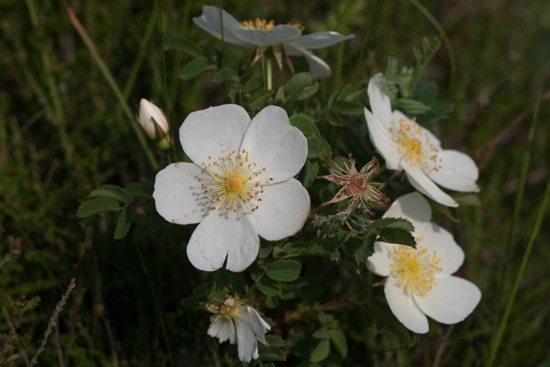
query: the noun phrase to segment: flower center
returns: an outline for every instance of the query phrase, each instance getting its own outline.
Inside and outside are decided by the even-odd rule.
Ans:
[[[233,192],[236,192],[243,187],[243,183],[241,179],[235,175],[227,180],[226,185],[227,189]]]
[[[358,193],[363,193],[367,190],[368,186],[368,180],[361,176],[362,175],[356,174],[358,175],[353,175],[350,179],[350,188],[354,191]]]
[[[240,22],[241,25],[247,28],[252,30],[255,29],[259,30],[260,29],[266,31],[273,29],[275,26],[274,21],[272,20],[268,22],[264,19],[261,19],[257,18],[254,20],[247,20]],[[299,23],[287,23],[286,25],[297,28],[303,31],[305,28]]]
[[[274,26],[274,21],[272,20],[268,22],[264,19],[261,19],[257,18],[254,20],[247,20],[240,22],[241,25],[249,29],[258,29],[265,30],[265,31],[273,29],[275,25]]]
[[[441,262],[441,258],[438,258],[435,251],[431,254],[427,254],[427,249],[420,246],[416,249],[408,246],[399,245],[394,249],[393,254],[394,261],[392,267],[392,276],[396,277],[401,285],[405,287],[412,293],[419,296],[425,296],[427,292],[437,285],[435,282],[434,274],[441,272],[441,267],[436,266]],[[420,237],[417,242],[422,239]]]
[[[437,157],[438,149],[434,147],[434,145],[430,143],[430,139],[428,133],[424,132],[420,126],[409,123],[404,119],[400,119],[398,122],[398,128],[396,131],[393,127],[394,121],[391,121],[392,127],[388,130],[394,134],[394,141],[398,143],[402,159],[405,159],[411,163],[422,164],[426,170],[437,170],[441,167],[437,165]]]
[[[200,183],[204,194],[201,198],[211,211],[216,210],[231,211],[235,212],[240,211],[245,215],[255,211],[259,208],[259,203],[263,200],[259,197],[263,192],[264,183],[274,180],[265,175],[266,168],[259,168],[256,163],[249,160],[249,153],[244,149],[238,154],[234,149],[228,156],[216,158],[208,157],[209,163],[202,170],[212,178],[209,180],[197,179]]]

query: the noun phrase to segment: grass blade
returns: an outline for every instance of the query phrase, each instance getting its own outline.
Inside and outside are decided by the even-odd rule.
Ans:
[[[155,171],[159,169],[159,166],[157,161],[148,145],[144,135],[139,126],[125,98],[105,63],[99,54],[94,44],[72,9],[67,3],[66,0],[62,0],[63,4],[71,22],[79,34],[89,51],[92,57],[115,94],[123,109],[123,111],[130,122],[131,126],[138,138],[139,143],[149,161],[151,166]]]

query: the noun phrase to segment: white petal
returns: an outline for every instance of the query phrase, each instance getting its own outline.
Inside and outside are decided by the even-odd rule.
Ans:
[[[395,200],[383,216],[384,218],[389,217],[404,218],[410,221],[413,225],[415,229],[413,233],[414,237],[420,237],[426,230],[429,226],[432,214],[432,211],[428,201],[417,192],[413,192],[402,196]]]
[[[470,314],[480,301],[481,297],[481,292],[476,285],[464,279],[452,276],[435,277],[437,285],[429,291],[425,297],[419,297],[415,296],[415,300],[422,311],[435,320],[441,323],[448,324],[453,324],[464,320]]]
[[[167,121],[163,113],[157,106],[145,99],[141,99],[140,104],[139,117],[138,121],[145,131],[148,136],[152,139],[161,138],[156,136],[156,129],[155,124],[162,132],[167,133],[169,129]]]
[[[296,47],[307,49],[317,49],[326,47],[351,39],[355,37],[354,33],[347,36],[344,36],[336,32],[330,31],[328,32],[319,32],[306,35],[302,36],[291,41],[289,43]]]
[[[412,165],[405,161],[401,161],[401,165],[406,172],[409,180],[413,187],[422,193],[431,198],[435,201],[443,205],[451,207],[457,207],[458,205],[454,199],[440,189],[424,172],[418,165]]]
[[[166,220],[173,223],[182,224],[190,224],[200,222],[208,213],[208,204],[200,200],[202,190],[201,185],[197,179],[209,180],[210,176],[204,174],[202,170],[194,164],[181,162],[170,165],[159,172],[156,177],[153,195],[155,202],[157,212]]]
[[[433,170],[428,172],[428,176],[435,182],[444,187],[452,190],[464,192],[477,192],[480,190],[475,182],[478,178],[479,172],[475,162],[467,155],[461,152],[453,150],[442,150],[437,155],[437,164],[441,166],[438,171]]]
[[[397,123],[403,118],[410,126],[411,130],[418,131],[419,128],[422,132],[421,136],[423,136],[422,143],[426,142],[433,145],[436,148],[440,148],[441,144],[440,140],[429,130],[423,127],[405,115],[405,114],[398,110],[394,110],[392,113],[392,121],[396,121],[394,122]],[[424,138],[427,134],[428,139]],[[417,133],[417,138],[420,136]]]
[[[310,211],[310,198],[307,191],[300,182],[294,179],[277,184],[264,187],[264,193],[259,195],[262,200],[258,205],[259,207],[251,216],[257,227],[258,234],[265,239],[271,241],[279,240],[297,233],[304,225]]]
[[[231,104],[227,104],[194,112],[188,115],[180,129],[180,138],[184,151],[194,163],[202,167],[208,164],[210,155],[214,160],[218,157],[226,157],[233,150],[238,149],[241,143],[245,132],[250,122],[250,118],[245,109],[237,105]]]
[[[244,362],[249,362],[252,358],[257,359],[259,356],[257,346],[257,340],[260,340],[263,344],[267,344],[265,337],[265,333],[270,329],[269,325],[265,322],[253,308],[248,306],[243,306],[234,311],[234,318],[236,330],[239,355],[239,359]]]
[[[457,271],[462,264],[465,256],[463,250],[455,241],[451,233],[445,229],[434,223],[430,223],[422,235],[423,237],[417,244],[428,249],[428,254],[432,254],[436,250],[436,256],[442,259],[438,266],[442,268],[441,274],[445,274],[450,275]]]
[[[364,112],[368,127],[370,139],[375,147],[385,160],[387,168],[393,170],[397,170],[401,169],[400,164],[401,160],[398,147],[391,136],[387,129],[382,126],[378,120],[369,110],[365,108]]]
[[[190,261],[197,269],[205,271],[214,271],[222,267],[224,261],[227,255],[227,261],[226,268],[231,271],[238,272],[245,270],[257,257],[259,249],[259,240],[255,226],[250,217],[230,211],[226,214],[216,210],[210,212],[208,216],[200,223],[193,233],[187,247],[187,254]]]
[[[203,14],[199,17],[194,17],[193,20],[195,24],[218,39],[221,39],[221,33],[220,10],[218,7],[205,5],[203,8]],[[255,47],[254,43],[247,42],[236,36],[235,32],[247,29],[241,25],[229,14],[222,9],[223,15],[224,42],[235,45],[245,47]]]
[[[428,333],[429,327],[427,318],[425,315],[418,307],[415,303],[410,293],[393,278],[391,277],[387,279],[384,289],[387,301],[392,312],[396,317],[405,327],[414,332],[420,334]]]
[[[367,92],[369,96],[369,100],[374,116],[386,130],[391,127],[390,123],[392,119],[391,99],[387,93],[382,74],[379,73],[372,78],[369,83]]]
[[[276,45],[296,38],[301,35],[301,31],[299,28],[286,25],[278,25],[270,30],[250,29],[243,27],[240,29],[235,31],[235,36],[239,38],[244,42],[258,46],[262,46],[266,47]]]
[[[224,317],[222,317],[216,321],[212,321],[208,330],[207,333],[210,336],[219,338],[220,345],[223,341],[229,340],[230,344],[234,344],[236,339],[235,328],[232,320],[227,319]],[[211,319],[215,319],[217,315],[213,315]]]
[[[388,244],[379,242],[375,242],[375,250],[374,254],[367,258],[367,268],[371,271],[380,276],[389,276],[392,270],[393,259],[392,255],[392,251],[393,247]]]
[[[323,60],[318,57],[314,55],[309,51],[303,48],[295,46],[291,43],[284,44],[286,54],[289,56],[300,56],[305,57],[309,65],[312,78],[317,79],[327,78],[331,76],[331,70],[329,66]]]
[[[255,116],[248,128],[246,132],[241,146],[239,150],[241,152],[243,148],[249,153],[251,161],[255,162],[259,168],[267,168],[259,177],[266,180],[268,177],[273,179],[270,183],[275,183],[285,181],[297,174],[305,163],[307,155],[307,140],[301,131],[290,124],[288,116],[285,110],[279,107],[273,106],[268,106]]]

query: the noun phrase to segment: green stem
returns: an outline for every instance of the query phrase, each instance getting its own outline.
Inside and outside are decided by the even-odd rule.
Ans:
[[[334,75],[333,91],[338,91],[340,88],[340,83],[342,70],[343,60],[344,44],[342,41],[338,46],[337,60],[336,69]]]
[[[422,5],[419,1],[415,0],[409,0],[409,2],[413,4],[432,24],[438,31],[443,39],[446,48],[448,53],[449,59],[450,70],[449,83],[449,91],[453,90],[455,78],[456,70],[456,65],[454,53],[453,49],[446,33],[435,17],[431,14],[427,8]]]
[[[367,41],[368,43],[369,36],[373,28],[373,24],[378,14],[376,12],[377,0],[372,0],[372,9],[369,9],[370,16],[368,17],[370,18],[367,22],[367,28],[364,35],[362,36],[362,40],[359,53],[359,56],[357,60],[356,69],[352,80],[355,81],[357,80],[359,73],[361,64],[363,60],[366,49]]]
[[[541,205],[539,207],[536,218],[535,224],[532,231],[517,275],[511,292],[505,312],[500,324],[495,341],[492,347],[491,354],[487,367],[492,367],[495,361],[499,347],[506,329],[507,323],[511,313],[520,283],[523,277],[534,242],[538,235],[544,216],[548,202],[550,198],[550,179],[549,179],[544,193]]]
[[[500,275],[498,284],[499,288],[497,295],[498,304],[500,305],[501,296],[500,295],[503,291],[505,282],[507,278],[508,268],[508,258],[518,221],[522,203],[524,189],[529,167],[535,133],[538,114],[541,97],[540,90],[536,102],[532,121],[528,136],[527,142],[523,154],[520,172],[518,187],[516,194],[515,203],[513,213],[512,221],[504,249],[504,253],[503,257],[504,261],[504,265]],[[500,306],[497,315],[502,312],[502,308]]]
[[[272,62],[271,58],[267,58],[266,62],[267,68],[267,89],[271,90],[272,88],[273,90],[272,83]],[[307,98],[306,101],[308,100]]]
[[[221,38],[222,46],[221,55],[222,69],[224,68],[225,62],[224,54],[225,48],[224,34],[223,19],[223,0],[220,0],[220,7],[219,5],[220,11],[220,18],[221,34]]]
[[[105,63],[99,54],[93,42],[71,8],[67,5],[66,0],[61,0],[64,6],[71,22],[84,42],[96,64],[97,65],[110,86],[122,107],[123,111],[127,117],[133,130],[137,137],[138,141],[150,163],[151,167],[156,171],[160,168],[157,161],[148,145],[144,135],[140,128],[138,123],[117,84]]]
[[[171,349],[163,320],[154,290],[152,283],[149,277],[148,272],[143,259],[142,255],[136,242],[134,240],[133,242],[140,259],[141,264],[147,280],[151,293],[158,316],[160,322],[168,352],[169,357],[170,361],[172,367],[174,367],[174,361],[172,356]]]

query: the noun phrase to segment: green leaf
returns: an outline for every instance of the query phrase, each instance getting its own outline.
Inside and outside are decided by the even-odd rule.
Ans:
[[[277,91],[277,92],[274,99],[277,100],[281,100],[281,101],[285,99],[284,86],[281,86]]]
[[[196,57],[203,56],[203,52],[202,52],[201,48],[192,42],[184,38],[176,37],[171,37],[166,40],[164,44],[164,50],[169,51],[167,50],[172,50],[184,53],[192,57]]]
[[[471,193],[455,193],[450,196],[460,205],[458,206],[481,206],[481,203],[479,199],[478,195]]]
[[[433,211],[438,212],[446,216],[455,222],[459,222],[458,213],[457,208],[452,207],[448,207],[436,202],[431,199],[427,198],[430,205]]]
[[[355,253],[355,258],[358,264],[360,264],[364,262],[368,257],[373,255],[375,250],[374,249],[374,245],[376,241],[376,234],[371,234],[367,236],[366,236],[361,246]]]
[[[405,245],[415,248],[416,242],[414,236],[408,231],[402,229],[396,228],[390,228],[386,227],[381,230],[380,237],[376,240],[385,242],[390,243]]]
[[[312,334],[312,337],[318,339],[328,339],[330,338],[330,334],[327,327],[325,326],[320,329],[319,329]]]
[[[285,94],[288,98],[291,94],[312,84],[312,78],[310,73],[302,72],[297,73],[292,77],[285,83],[284,90]]]
[[[245,92],[251,93],[252,92],[257,89],[261,86],[263,85],[263,79],[257,76],[252,76],[248,81],[246,85]]]
[[[329,330],[330,336],[332,343],[342,358],[345,358],[348,352],[348,347],[345,335],[344,334],[341,329],[331,329],[333,330]]]
[[[309,188],[315,179],[317,175],[319,170],[319,166],[317,162],[312,162],[309,160],[307,160],[304,181],[303,185],[305,188]]]
[[[343,122],[339,115],[335,110],[331,109],[328,109],[325,111],[327,118],[328,121],[331,125],[340,127],[343,126]]]
[[[197,57],[185,66],[183,70],[179,75],[180,78],[184,80],[189,80],[193,78],[199,74],[206,71],[212,71],[217,69],[217,66],[209,63],[208,59],[204,57]]]
[[[285,346],[285,341],[281,338],[277,336],[271,335],[266,335],[265,338],[269,345],[270,346],[279,348]]]
[[[150,191],[146,187],[141,184],[137,183],[128,183],[130,184],[126,185],[125,189],[132,197],[137,198],[143,198],[152,199],[152,195]]]
[[[118,186],[112,185],[101,185],[99,188],[92,191],[89,196],[91,198],[103,198],[112,199],[120,202],[125,204],[129,203],[133,201],[132,197],[127,191],[122,188]]]
[[[186,309],[205,309],[206,299],[205,295],[203,294],[199,294],[183,299],[181,302],[181,306]]]
[[[275,280],[288,282],[297,279],[300,273],[301,267],[301,263],[297,261],[293,260],[283,260],[270,264],[267,268],[267,274],[270,278]]]
[[[343,89],[342,90],[340,94],[340,99],[345,100],[351,101],[352,100],[368,88],[368,81],[364,80],[354,84],[348,85]]]
[[[405,98],[400,98],[392,105],[392,108],[398,109],[406,113],[410,117],[416,117],[416,115],[423,114],[432,110],[431,107],[426,105],[419,101],[411,99]]]
[[[329,109],[333,109],[334,105],[339,98],[340,94],[338,91],[336,91],[332,93],[332,94],[329,98],[329,99],[327,103],[327,108]]]
[[[114,234],[114,239],[121,239],[125,237],[130,227],[132,218],[134,212],[133,208],[131,204],[126,204],[119,216],[116,228]]]
[[[258,281],[257,287],[261,292],[268,296],[274,296],[278,294],[279,290],[279,286],[277,283],[270,279],[264,276],[259,282]]]
[[[402,218],[398,218],[388,217],[386,218],[382,218],[374,221],[369,227],[369,232],[375,229],[380,229],[385,227],[392,228],[398,228],[409,231],[414,231],[414,227],[411,222]]]
[[[261,243],[260,248],[260,258],[264,258],[268,256],[271,252],[272,248],[272,243],[270,242],[265,242],[265,241]]]
[[[239,81],[239,79],[235,72],[232,68],[225,68],[214,75],[212,81],[216,83],[220,83],[228,81],[237,82]]]
[[[327,358],[328,355],[330,350],[330,343],[328,339],[325,339],[320,342],[311,354],[309,358],[311,362],[320,362]]]
[[[235,104],[241,105],[242,103],[242,96],[241,94],[242,86],[236,86],[230,90],[229,97],[230,98],[232,103]]]
[[[364,105],[357,102],[344,100],[339,100],[335,103],[334,108],[335,110],[345,115],[359,115],[364,113],[364,109],[365,107]]]
[[[259,108],[264,104],[275,94],[274,90],[263,89],[259,89],[253,95],[252,94],[248,100],[248,102],[249,108],[253,111],[257,110]]]
[[[308,158],[312,158],[319,157],[323,154],[324,150],[322,145],[321,140],[316,137],[309,137],[307,138],[308,150]]]
[[[80,205],[77,211],[77,217],[83,218],[105,211],[116,211],[120,209],[119,205],[116,201],[109,199],[97,199],[93,200],[87,201]]]
[[[274,346],[265,346],[261,344],[258,344],[259,359],[262,361],[286,361],[286,356],[281,350]]]
[[[303,114],[295,114],[290,117],[290,121],[291,125],[298,128],[304,135],[309,136],[316,136],[314,137],[320,136],[320,133],[315,125],[314,121],[310,116]]]
[[[314,81],[312,85],[308,86],[305,87],[296,91],[289,96],[288,95],[287,100],[296,100],[298,101],[306,99],[310,97],[316,93],[319,89],[319,85],[317,81]]]

